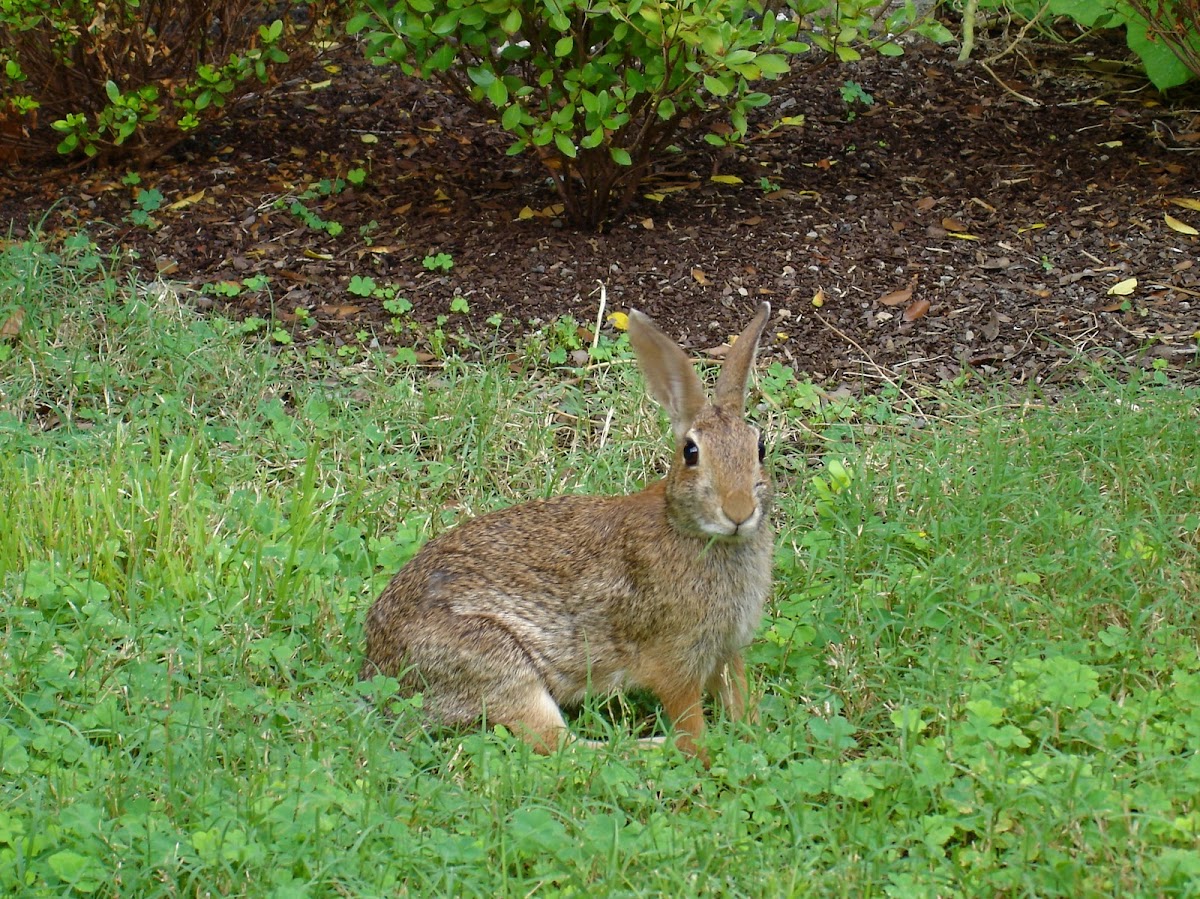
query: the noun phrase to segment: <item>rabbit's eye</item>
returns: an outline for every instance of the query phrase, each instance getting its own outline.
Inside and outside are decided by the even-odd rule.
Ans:
[[[688,439],[683,448],[683,457],[686,465],[691,466],[698,464],[699,458],[699,448],[693,440]]]
[[[758,439],[758,443],[757,447],[758,451],[758,459],[760,463],[765,460],[766,450],[765,437],[760,434]]]

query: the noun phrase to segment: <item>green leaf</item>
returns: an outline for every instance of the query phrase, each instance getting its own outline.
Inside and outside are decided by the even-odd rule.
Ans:
[[[453,44],[447,43],[441,46],[428,60],[426,64],[430,71],[435,71],[440,72],[449,70],[454,63],[456,58],[456,49]]]
[[[507,34],[512,35],[521,29],[522,23],[522,15],[520,9],[514,7],[503,19],[500,24],[503,31]]]
[[[591,149],[600,145],[604,139],[604,129],[597,127],[580,141],[580,146],[586,149]]]
[[[773,75],[782,75],[790,72],[790,66],[784,57],[771,54],[759,54],[756,61],[759,67],[764,74]]]
[[[516,129],[522,122],[522,107],[517,103],[512,103],[505,108],[501,120],[501,125],[505,130],[512,131]]]
[[[610,155],[614,162],[622,166],[628,166],[632,165],[632,160],[630,154],[626,149],[617,147],[610,147]]]
[[[347,33],[353,35],[358,33],[377,20],[375,14],[369,10],[364,10],[350,17],[346,26]]]
[[[445,36],[452,34],[457,28],[459,24],[459,12],[456,10],[450,10],[437,17],[430,26],[430,30],[434,35]]]
[[[88,893],[96,891],[101,884],[97,876],[100,872],[99,865],[89,857],[64,849],[49,856],[47,863],[56,876],[79,891]]]
[[[728,81],[706,74],[703,78],[703,83],[706,90],[715,97],[722,97],[726,96],[731,92],[732,86]]]
[[[739,108],[732,110],[730,120],[735,133],[731,137],[736,140],[743,138],[748,128],[747,118],[743,109]]]
[[[496,81],[496,74],[489,68],[479,66],[469,68],[468,67],[467,74],[470,80],[478,86],[486,89]]]
[[[569,136],[561,132],[554,132],[554,142],[557,148],[562,155],[572,159],[576,158],[577,154],[577,149],[571,140]]]
[[[573,49],[573,38],[570,34],[557,40],[554,47],[554,56],[560,58],[570,55]]]
[[[507,88],[502,80],[497,79],[490,84],[486,90],[486,94],[489,100],[498,108],[504,107],[507,104],[509,96]]]
[[[1140,58],[1151,81],[1158,90],[1162,91],[1183,84],[1199,73],[1193,73],[1165,42],[1159,37],[1150,38],[1146,21],[1131,18],[1126,27],[1126,43]],[[1200,35],[1193,33],[1192,42],[1200,52]]]

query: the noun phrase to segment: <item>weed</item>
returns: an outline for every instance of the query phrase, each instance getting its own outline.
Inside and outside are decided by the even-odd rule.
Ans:
[[[423,267],[431,271],[439,271],[448,272],[453,266],[453,260],[451,255],[446,253],[438,253],[435,255],[431,254],[425,256],[422,262]]]
[[[131,222],[137,226],[146,227],[157,225],[157,222],[153,219],[152,214],[162,208],[165,197],[156,189],[136,188],[134,200],[135,206],[131,211],[128,217]]]
[[[852,121],[856,118],[858,106],[865,108],[874,104],[874,97],[862,87],[861,83],[851,80],[846,80],[839,90],[842,99],[847,108],[847,120]]]

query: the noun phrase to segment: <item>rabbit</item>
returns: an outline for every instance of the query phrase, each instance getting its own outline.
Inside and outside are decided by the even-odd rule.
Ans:
[[[432,723],[456,726],[480,721],[503,724],[545,755],[570,738],[560,708],[578,704],[588,691],[613,692],[627,686],[646,687],[660,698],[681,750],[709,765],[701,740],[704,730],[703,695],[714,694],[731,718],[745,719],[748,697],[742,652],[756,633],[771,587],[773,536],[768,516],[773,495],[761,432],[745,420],[745,396],[758,345],[771,313],[765,301],[726,355],[711,404],[687,355],[642,312],[630,311],[627,331],[650,394],[668,413],[675,440],[674,458],[666,477],[629,496],[566,495],[517,505],[467,520],[427,543],[391,580],[368,612],[362,680],[379,674],[399,678],[402,695],[422,694],[422,707]]]

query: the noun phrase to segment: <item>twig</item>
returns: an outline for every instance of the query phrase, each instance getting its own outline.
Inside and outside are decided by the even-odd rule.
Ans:
[[[833,325],[818,312],[813,313],[823,325],[863,354],[867,362],[875,371],[880,379],[884,381],[894,388],[910,402],[922,417],[929,418],[923,410],[919,401],[903,388],[897,380],[889,375],[881,366],[877,364],[868,352],[856,341]]]
[[[1004,82],[985,61],[980,60],[978,63],[993,79],[1005,92],[1013,96],[1023,102],[1034,107],[1041,107],[1043,104],[1039,101],[1018,92],[1008,86]]]

